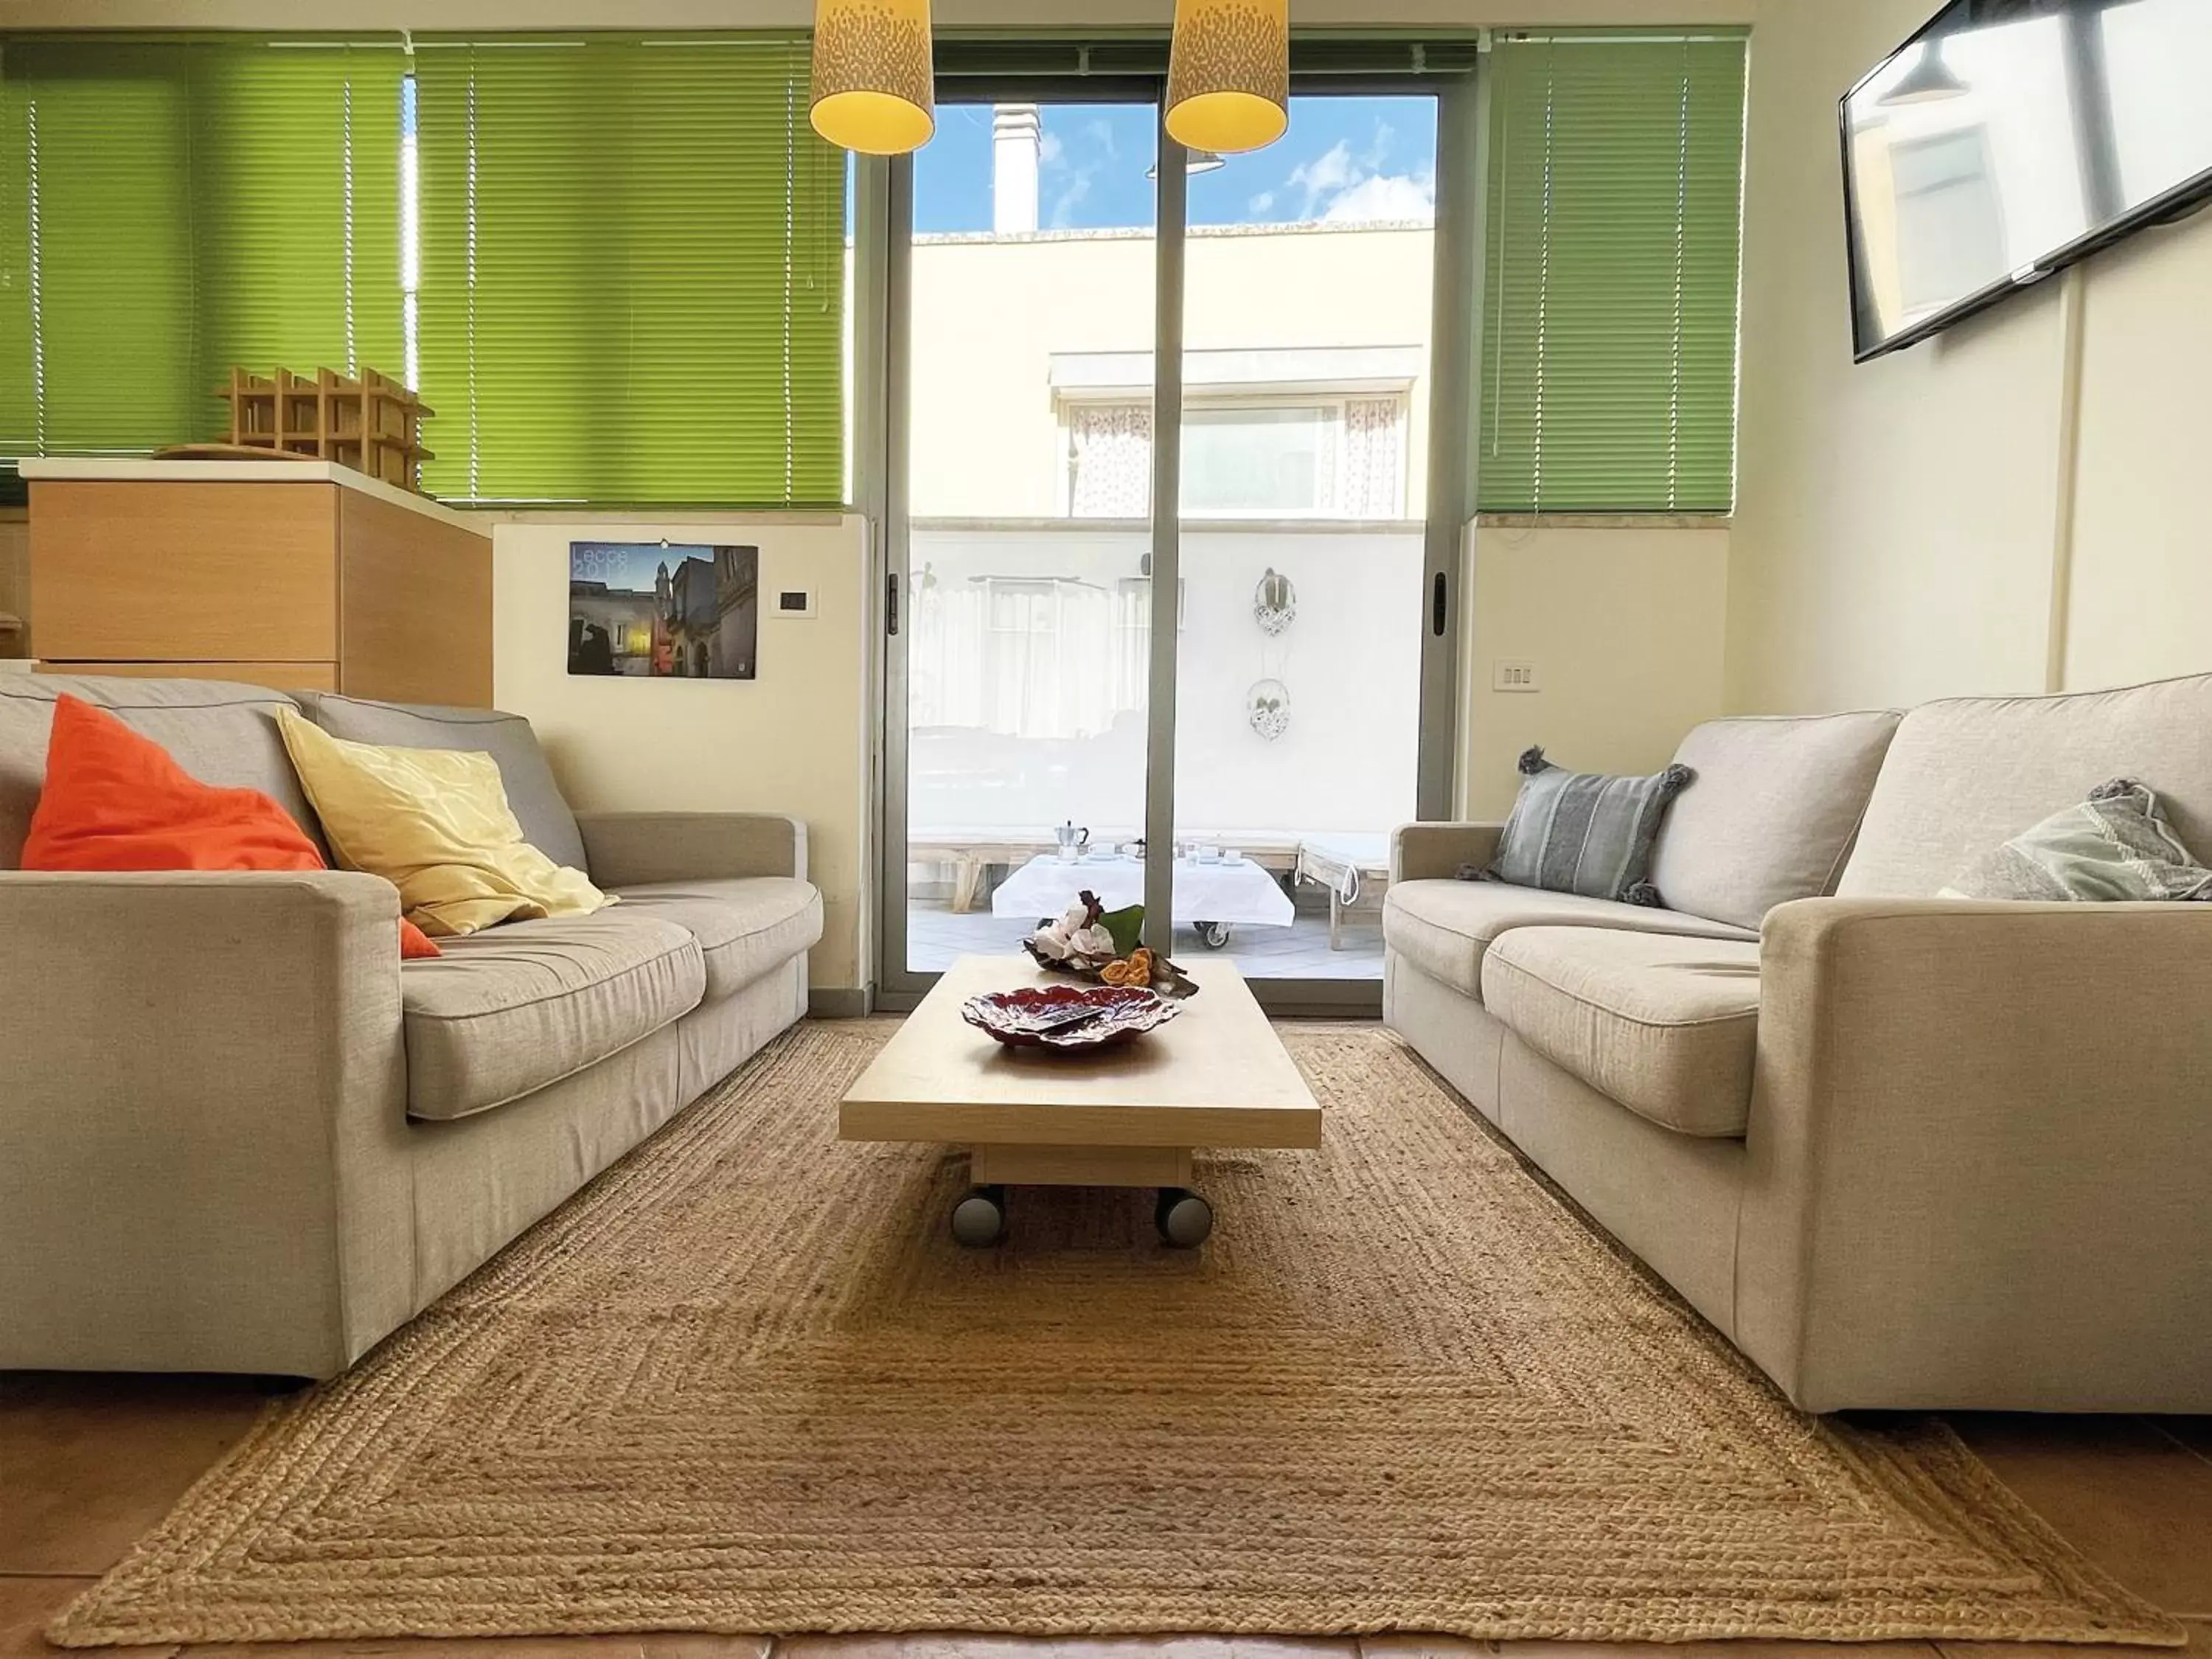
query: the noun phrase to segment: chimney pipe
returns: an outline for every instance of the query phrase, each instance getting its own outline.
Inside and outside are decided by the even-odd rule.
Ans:
[[[1041,115],[1035,104],[995,105],[994,112],[994,232],[1001,235],[1033,233],[1039,228],[1039,173],[1041,157]]]

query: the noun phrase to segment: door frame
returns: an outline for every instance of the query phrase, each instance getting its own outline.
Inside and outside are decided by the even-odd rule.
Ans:
[[[1450,817],[1458,767],[1463,591],[1471,577],[1465,550],[1474,489],[1488,91],[1486,54],[1476,66],[1447,72],[1409,71],[1293,74],[1291,95],[1435,96],[1437,108],[1427,499],[1419,633],[1421,654],[1415,817],[1425,821]],[[907,575],[911,563],[909,492],[912,158],[859,161],[855,189],[855,503],[867,520],[871,591],[878,597],[872,665],[874,742],[874,1006],[893,1012],[911,1010],[939,975],[908,968]],[[941,103],[1152,103],[1158,112],[1151,605],[1146,810],[1147,938],[1161,947],[1171,929],[1180,556],[1179,486],[1187,183],[1183,149],[1164,131],[1164,74],[950,76],[939,79]],[[1256,979],[1251,988],[1268,1012],[1316,1018],[1376,1018],[1382,987],[1378,979]]]

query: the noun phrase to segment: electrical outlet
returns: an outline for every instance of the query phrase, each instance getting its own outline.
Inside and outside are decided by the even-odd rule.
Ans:
[[[1493,662],[1492,688],[1495,692],[1532,693],[1540,690],[1536,666],[1533,661],[1523,659],[1499,659]]]

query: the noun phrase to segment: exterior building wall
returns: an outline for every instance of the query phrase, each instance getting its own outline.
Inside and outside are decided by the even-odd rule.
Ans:
[[[1155,317],[1155,239],[1147,232],[1046,233],[1018,237],[958,236],[918,239],[913,252],[912,512],[919,518],[1047,518],[1065,515],[1066,444],[1051,376],[1056,355],[1150,352]],[[1425,226],[1350,227],[1313,225],[1193,231],[1187,245],[1185,343],[1187,351],[1426,347],[1431,328],[1431,233]],[[1424,349],[1421,372],[1408,388],[1407,516],[1419,517],[1425,488],[1428,381]]]

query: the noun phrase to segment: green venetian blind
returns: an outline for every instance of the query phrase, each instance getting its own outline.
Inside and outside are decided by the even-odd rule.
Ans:
[[[1503,39],[1495,47],[1478,504],[1490,512],[1725,512],[1732,507],[1746,42],[1742,40],[1627,40],[1613,38]]]
[[[421,392],[437,416],[428,425],[428,487],[452,500],[679,504],[835,504],[842,500],[845,157],[814,136],[805,117],[809,52],[805,37],[754,33],[702,38],[456,40],[416,36],[416,130],[421,163]]]
[[[15,38],[0,42],[0,455],[129,453],[223,433],[228,413],[212,393],[233,367],[401,370],[401,297],[398,276],[398,93],[404,54],[392,46],[311,45],[261,39],[127,40]]]

